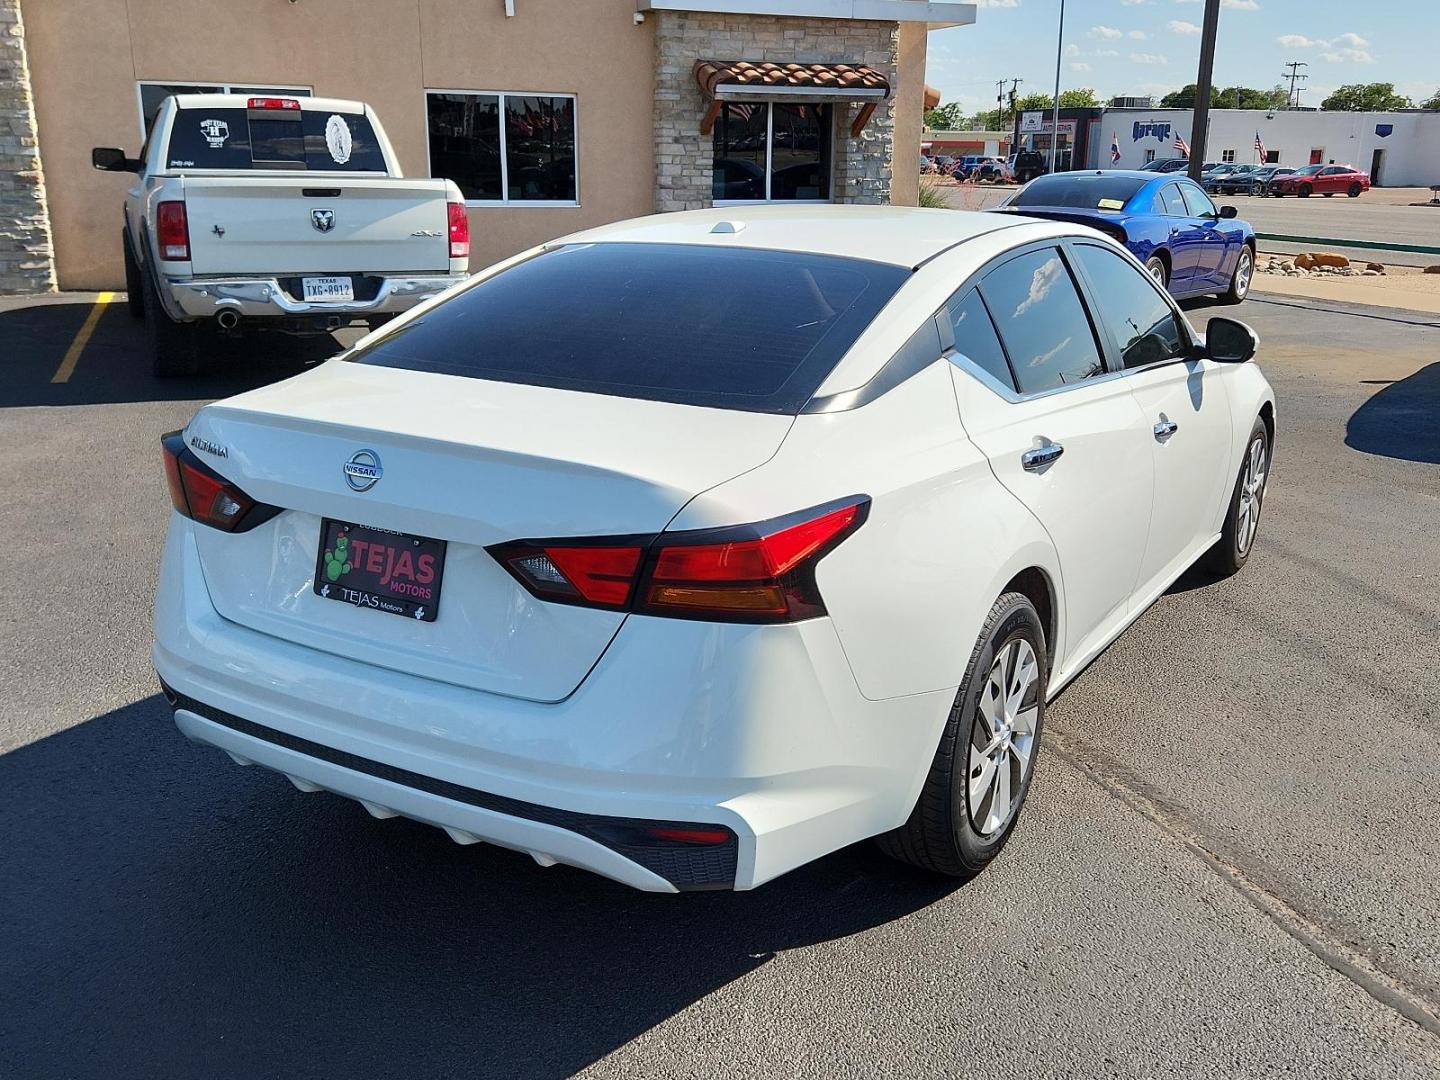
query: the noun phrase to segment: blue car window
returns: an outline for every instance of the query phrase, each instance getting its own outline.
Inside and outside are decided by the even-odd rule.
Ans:
[[[1013,207],[1036,206],[1119,210],[1149,182],[1148,178],[1125,175],[1070,172],[1045,175],[1035,179],[1012,198],[1007,205]]]
[[[1179,185],[1190,217],[1218,217],[1215,205],[1203,191],[1192,183],[1184,183]]]
[[[1178,187],[1175,183],[1168,183],[1161,188],[1158,199],[1161,210],[1166,215],[1182,217],[1189,216]]]

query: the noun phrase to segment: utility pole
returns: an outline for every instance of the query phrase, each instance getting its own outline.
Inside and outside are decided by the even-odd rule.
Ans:
[[[1297,81],[1305,81],[1309,75],[1298,72],[1299,68],[1308,67],[1308,63],[1304,62],[1291,61],[1283,65],[1288,69],[1281,77],[1290,80],[1290,89],[1287,95],[1287,107],[1299,108],[1299,91],[1296,86]]]
[[[1053,109],[1053,125],[1050,139],[1049,172],[1053,174],[1056,168],[1057,145],[1059,137],[1060,87],[1063,50],[1063,40],[1065,0],[1060,0],[1059,20],[1057,34],[1056,70]],[[1218,6],[1219,0],[1210,0]]]
[[[1203,23],[1196,96],[1192,124],[1188,173],[1191,179],[1198,183],[1203,169],[1206,151],[1215,48],[1218,31],[1218,22],[1221,0],[1205,0],[1206,4]]]
[[[1012,125],[1017,131],[1019,122],[1017,104],[1017,95],[1018,87],[1024,80],[1017,78],[1010,79],[1011,87],[1008,96],[1009,109],[1012,115]],[[1010,144],[1013,151],[1016,140],[1013,136]],[[1003,117],[998,118],[1003,122]]]

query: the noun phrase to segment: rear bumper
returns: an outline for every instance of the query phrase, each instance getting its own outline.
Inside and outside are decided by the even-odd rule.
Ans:
[[[531,854],[539,864],[569,863],[643,890],[669,892],[697,888],[748,889],[838,848],[902,824],[915,802],[953,698],[953,691],[870,702],[860,694],[829,619],[779,626],[741,626],[631,617],[586,680],[568,699],[550,704],[510,698],[368,665],[259,633],[222,619],[209,601],[190,523],[176,517],[167,539],[156,606],[155,668],[178,701],[175,722],[188,737],[287,774],[303,789],[321,788],[359,800],[380,817],[398,814],[442,827],[460,842],[484,840]],[[727,851],[656,851],[625,830],[655,823],[720,826],[735,836]]]
[[[305,302],[297,299],[283,286],[280,277],[166,278],[161,282],[160,293],[168,314],[177,322],[215,317],[226,309],[246,318],[267,318],[340,316],[346,320],[370,315],[402,312],[467,279],[467,275],[446,273],[382,276],[373,297],[347,302]]]

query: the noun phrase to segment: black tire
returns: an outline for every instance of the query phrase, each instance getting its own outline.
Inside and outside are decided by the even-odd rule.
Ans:
[[[149,333],[152,357],[152,373],[161,379],[196,375],[201,369],[200,351],[202,328],[199,323],[177,323],[171,320],[162,307],[150,274],[142,274],[142,291],[147,329]]]
[[[1242,249],[1229,287],[1222,296],[1223,303],[1231,304],[1239,304],[1247,298],[1255,269],[1255,252],[1247,243]],[[1249,272],[1242,275],[1242,269]]]
[[[1362,186],[1357,182],[1353,182],[1348,188],[1346,193],[1348,198],[1358,198],[1362,192]]]
[[[1329,198],[1334,196],[1334,192],[1324,192],[1322,194],[1324,198]]]
[[[1025,595],[1011,592],[999,597],[985,620],[920,796],[904,826],[876,838],[877,845],[891,857],[934,873],[967,880],[979,874],[1000,852],[1018,822],[1033,776],[1042,735],[1048,667],[1044,629],[1036,609]],[[1027,643],[1035,661],[1035,681],[1019,707],[1024,712],[1034,711],[1026,764],[1021,764],[1018,752],[1005,747],[999,751],[1001,762],[993,774],[998,780],[1002,767],[1014,794],[1007,817],[988,832],[977,826],[968,797],[971,755],[977,740],[993,732],[981,709],[982,694],[986,694],[997,657],[1006,658],[1015,642]],[[996,799],[992,788],[983,798]]]
[[[1152,255],[1146,260],[1145,265],[1146,272],[1164,288],[1168,288],[1169,271],[1165,260],[1158,255]]]
[[[126,293],[127,312],[136,319],[143,319],[145,312],[141,271],[134,257],[127,230],[122,229],[122,245]]]
[[[1309,184],[1303,184],[1298,191],[1298,196],[1302,198],[1309,198],[1313,193],[1313,186]]]
[[[1227,577],[1236,573],[1244,566],[1253,550],[1269,477],[1273,453],[1268,430],[1262,418],[1257,417],[1253,425],[1240,466],[1227,510],[1221,538],[1205,557],[1207,567],[1218,575]],[[1258,488],[1253,494],[1250,508],[1253,515],[1253,523],[1246,537],[1242,532],[1244,517],[1242,498],[1246,491],[1249,468],[1257,441],[1260,447],[1259,458],[1263,472]]]

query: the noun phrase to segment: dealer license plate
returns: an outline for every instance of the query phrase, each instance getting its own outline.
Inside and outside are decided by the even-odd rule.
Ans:
[[[438,608],[446,544],[443,540],[424,538],[328,519],[323,519],[314,590],[320,597],[425,622],[435,621]]]
[[[353,278],[346,276],[328,276],[324,277],[302,277],[303,299],[307,302],[342,301],[354,301]]]

